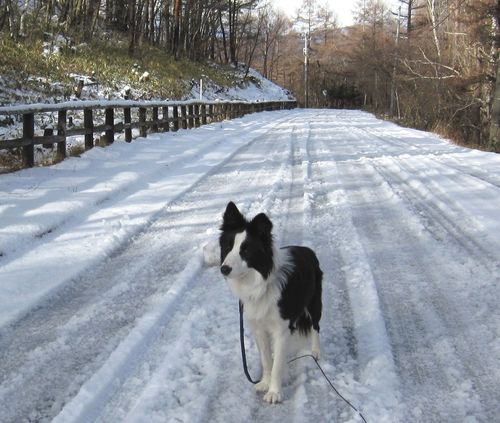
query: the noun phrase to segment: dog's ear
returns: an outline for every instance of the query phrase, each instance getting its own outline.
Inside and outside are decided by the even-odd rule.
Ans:
[[[244,229],[246,225],[246,221],[244,217],[233,202],[229,202],[223,215],[223,223],[221,227],[221,231],[230,230]]]
[[[267,240],[271,239],[271,233],[273,225],[269,218],[264,213],[260,213],[252,219],[249,225],[249,230],[254,233],[261,238]]]

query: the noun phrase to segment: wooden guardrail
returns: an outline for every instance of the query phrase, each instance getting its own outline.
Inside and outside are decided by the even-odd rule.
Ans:
[[[143,102],[125,101],[76,101],[53,104],[38,104],[4,107],[0,107],[0,115],[22,115],[23,137],[12,139],[0,139],[0,150],[22,148],[22,167],[31,167],[35,165],[34,145],[57,145],[56,160],[63,160],[67,155],[66,141],[69,136],[84,136],[84,150],[94,148],[94,134],[100,134],[100,145],[108,145],[114,142],[116,134],[124,132],[126,142],[132,142],[132,129],[139,129],[139,137],[146,137],[148,132],[165,132],[191,128],[217,121],[239,117],[250,113],[295,108],[297,101],[242,102],[226,101]],[[53,127],[44,128],[43,135],[37,135],[43,130],[36,127],[36,115],[48,113],[57,113],[56,135]],[[83,114],[82,125],[74,125],[74,116],[68,117],[68,112]],[[96,114],[100,114],[97,123]]]

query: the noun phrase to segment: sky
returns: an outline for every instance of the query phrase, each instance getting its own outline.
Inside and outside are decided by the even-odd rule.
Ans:
[[[332,11],[336,14],[340,25],[349,25],[353,23],[352,11],[355,7],[357,3],[357,0],[319,0],[319,4],[327,3]],[[296,11],[300,6],[304,0],[273,0],[273,4],[287,13],[290,17],[294,17],[296,15]],[[392,1],[386,0],[387,5]]]

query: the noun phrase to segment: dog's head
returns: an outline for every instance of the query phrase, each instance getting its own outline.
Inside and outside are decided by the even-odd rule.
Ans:
[[[233,279],[239,279],[243,278],[251,272],[256,271],[266,280],[273,268],[272,227],[272,223],[264,213],[257,214],[250,222],[244,217],[233,202],[229,202],[223,216],[223,222],[221,228],[221,234],[219,239],[221,255],[221,272],[226,278]]]

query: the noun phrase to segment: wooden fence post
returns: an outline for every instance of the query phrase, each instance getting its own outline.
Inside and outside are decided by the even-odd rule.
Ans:
[[[192,104],[191,103],[188,107],[187,105],[188,121],[188,128],[190,129],[194,127],[194,109]]]
[[[147,112],[146,108],[142,107],[140,107],[139,110],[139,118],[140,132],[140,136],[143,137],[147,137],[147,133],[146,118]]]
[[[44,133],[43,136],[46,137],[50,137],[54,135],[54,131],[53,127],[47,127],[44,129]],[[44,142],[43,147],[47,149],[53,150],[54,145],[52,143],[48,144],[45,144]]]
[[[132,128],[130,127],[131,121],[131,111],[130,107],[126,107],[125,109],[124,107],[124,119],[125,131],[124,129],[125,135],[125,141],[130,143],[132,140]]]
[[[34,167],[34,146],[33,142],[34,132],[34,113],[28,113],[23,115],[23,138],[30,143],[23,146],[22,149],[22,159],[23,167]]]
[[[58,113],[58,124],[57,129],[60,136],[64,137],[63,141],[59,142],[57,146],[57,154],[56,156],[57,160],[63,160],[66,156],[66,140],[67,118],[67,110],[59,110]]]
[[[182,129],[187,129],[187,118],[186,107],[185,105],[181,105],[181,121]]]
[[[179,129],[179,120],[178,107],[179,106],[175,105],[173,107],[173,131],[178,131]]]
[[[152,132],[158,132],[158,115],[159,117],[158,111],[158,107],[153,107],[152,112],[152,118],[153,122],[152,127]]]
[[[194,112],[194,125],[195,127],[199,127],[200,125],[200,106],[199,104],[195,104],[193,108]]]
[[[206,105],[207,104],[202,103],[200,106],[201,110],[201,124],[206,126],[207,122]]]
[[[208,107],[208,117],[211,124],[214,120],[214,108],[213,104],[210,104]]]
[[[169,121],[168,106],[164,106],[163,108],[162,106],[162,120],[164,121],[162,127],[163,131],[165,132],[169,132]]]
[[[84,109],[84,128],[86,132],[84,136],[85,147],[85,151],[86,150],[92,149],[94,145],[93,138],[93,110],[91,109]]]
[[[114,109],[112,108],[106,108],[105,111],[105,125],[109,127],[105,132],[106,139],[106,143],[111,145],[114,141]]]

